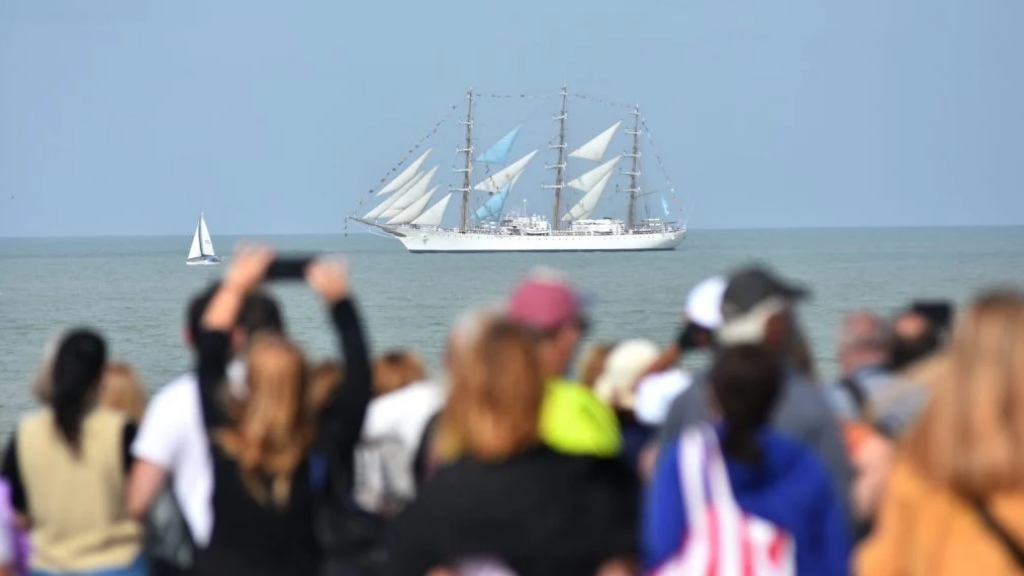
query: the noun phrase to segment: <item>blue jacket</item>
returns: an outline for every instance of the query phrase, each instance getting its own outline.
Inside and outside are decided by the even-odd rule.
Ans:
[[[852,542],[844,504],[836,495],[825,467],[812,451],[796,441],[770,430],[758,432],[758,439],[764,455],[762,463],[754,466],[726,457],[727,470],[733,493],[740,507],[747,512],[773,522],[791,533],[795,539],[797,575],[820,576],[848,576]],[[645,497],[641,536],[645,573],[655,569],[679,550],[687,529],[686,514],[680,488],[677,440],[662,445],[654,477]],[[715,429],[721,439],[721,427]]]

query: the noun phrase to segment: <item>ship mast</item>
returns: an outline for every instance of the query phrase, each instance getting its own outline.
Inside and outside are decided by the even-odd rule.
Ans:
[[[467,93],[467,111],[466,120],[459,122],[466,126],[464,148],[457,149],[457,153],[465,153],[465,159],[464,168],[454,170],[463,173],[463,184],[461,189],[462,195],[460,222],[460,232],[465,233],[467,229],[469,198],[471,189],[473,162],[472,132],[473,126],[473,92],[471,88]]]
[[[626,173],[630,178],[630,184],[628,190],[629,196],[627,224],[627,230],[632,231],[635,225],[636,202],[640,191],[639,187],[640,165],[640,138],[641,132],[639,107],[635,106],[632,112],[634,119],[634,126],[632,130],[626,130],[627,134],[631,135],[633,139],[633,144],[631,153],[627,154],[631,159],[631,169]]]
[[[555,168],[555,181],[554,185],[545,187],[554,188],[554,209],[552,225],[553,230],[558,230],[561,226],[560,212],[561,210],[561,193],[564,186],[564,177],[566,165],[566,157],[565,159],[566,145],[567,93],[567,87],[563,84],[561,92],[562,104],[560,114],[553,119],[559,122],[559,130],[558,143],[550,147],[558,149],[558,156],[557,163],[553,166],[548,166],[549,169]]]

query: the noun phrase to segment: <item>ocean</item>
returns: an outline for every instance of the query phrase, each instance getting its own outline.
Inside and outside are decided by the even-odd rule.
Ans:
[[[835,335],[842,313],[861,307],[889,314],[917,298],[947,299],[961,305],[983,287],[1009,284],[1024,285],[1024,227],[994,228],[693,231],[675,252],[622,254],[409,254],[396,241],[365,234],[319,236],[249,237],[283,249],[345,254],[349,263],[353,285],[375,352],[398,346],[413,347],[437,369],[449,326],[459,312],[473,305],[499,302],[530,267],[540,265],[563,269],[592,300],[592,339],[607,340],[641,337],[667,344],[676,333],[686,293],[699,280],[750,262],[766,263],[787,277],[811,287],[814,296],[800,308],[800,316],[811,338],[819,370],[826,378],[835,375]],[[19,239],[0,238],[0,434],[9,433],[21,412],[34,406],[28,383],[47,344],[67,328],[83,325],[97,327],[109,340],[112,357],[132,363],[151,391],[189,368],[192,361],[182,342],[186,300],[225,271],[225,267],[187,267],[184,262],[191,238],[184,237]],[[322,306],[301,283],[283,282],[270,286],[281,300],[290,333],[314,360],[335,354],[334,340]],[[228,255],[238,238],[220,235],[214,239],[219,253]]]

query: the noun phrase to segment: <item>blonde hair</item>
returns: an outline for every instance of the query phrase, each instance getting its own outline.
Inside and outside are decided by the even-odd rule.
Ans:
[[[526,330],[505,321],[496,321],[487,326],[479,338],[453,366],[452,385],[448,403],[438,421],[434,444],[434,456],[441,461],[450,460],[464,454],[480,460],[491,461],[504,459],[538,442],[539,417],[544,391],[544,383],[534,340]]]
[[[911,428],[901,449],[934,483],[970,495],[978,496],[1024,486],[1024,343],[1024,293],[1002,290],[988,293],[976,300],[956,326],[949,347],[940,353],[944,361],[932,364],[935,369],[921,373],[932,396],[918,421]]]
[[[616,345],[614,342],[597,342],[588,347],[581,356],[576,369],[577,376],[581,384],[592,389],[603,370],[608,356]]]
[[[425,379],[427,374],[425,364],[421,357],[413,351],[404,349],[395,349],[384,354],[376,359],[373,366],[374,382],[374,393],[380,396],[400,389],[409,384]]]
[[[315,430],[315,420],[308,399],[309,377],[303,354],[295,345],[279,335],[261,334],[254,338],[247,356],[246,377],[249,391],[245,400],[232,403],[232,426],[215,434],[215,442],[230,456],[238,462],[243,483],[252,496],[260,503],[282,507],[286,505],[291,491],[293,474],[313,441]],[[270,487],[262,480],[270,477]]]
[[[137,374],[127,363],[119,362],[112,362],[107,365],[102,377],[99,393],[98,404],[99,406],[119,411],[127,415],[130,420],[137,425],[141,422],[146,408],[147,398],[145,389]]]

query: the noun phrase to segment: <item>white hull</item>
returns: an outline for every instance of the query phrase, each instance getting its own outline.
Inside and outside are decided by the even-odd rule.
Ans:
[[[186,265],[191,266],[209,266],[220,265],[222,262],[219,257],[202,257],[202,258],[186,260]]]
[[[382,230],[397,239],[412,253],[461,253],[484,252],[610,252],[633,251],[671,251],[678,247],[685,238],[685,230],[676,230],[644,233],[605,235],[560,234],[522,235],[507,235],[472,232],[463,233],[453,230],[404,228],[382,228]]]

